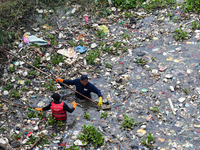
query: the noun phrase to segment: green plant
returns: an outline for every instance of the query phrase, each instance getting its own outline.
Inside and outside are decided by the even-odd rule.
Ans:
[[[189,90],[185,88],[186,89],[183,89],[184,92],[187,96],[189,94]]]
[[[32,76],[36,76],[40,74],[35,70],[30,70],[32,71],[29,71],[27,76],[29,77]]]
[[[181,40],[182,40],[182,41],[186,39],[187,35],[187,32],[183,31],[181,28],[177,28],[174,35],[175,40],[178,40],[176,41]]]
[[[65,59],[63,55],[58,55],[57,53],[53,56],[51,56],[51,59],[50,59],[53,64],[56,65],[60,62],[64,62]]]
[[[3,91],[12,89],[13,85],[11,83],[7,83],[7,84],[3,89]]]
[[[15,89],[11,91],[10,92],[10,96],[15,98],[19,98],[20,96],[20,95],[16,89]]]
[[[39,55],[37,56],[36,57],[36,58],[32,65],[36,67],[40,67],[39,66],[41,60],[41,56]]]
[[[8,72],[13,73],[15,71],[15,67],[13,66],[14,67],[10,67],[8,70]]]
[[[141,1],[133,0],[125,0],[127,1],[123,0],[112,0],[113,5],[118,8],[120,8],[124,10],[135,8],[140,6],[145,0],[139,0]]]
[[[66,146],[61,147],[64,149],[62,150],[79,150],[79,146],[72,145],[68,148],[66,148]]]
[[[84,118],[89,119],[90,119],[90,114],[86,112],[84,114]]]
[[[105,35],[104,31],[102,30],[98,30],[96,34],[99,38],[103,38]]]
[[[156,57],[151,57],[152,62],[153,61],[156,61]]]
[[[126,18],[130,18],[131,17],[131,13],[127,12],[125,12],[125,16]]]
[[[100,41],[99,44],[101,46],[105,45],[104,44],[104,41]]]
[[[94,147],[97,147],[98,145],[102,146],[104,141],[104,137],[103,136],[97,129],[97,128],[91,125],[85,125],[82,127],[82,131],[80,135],[78,135],[78,139],[79,139],[85,143],[86,141],[86,144],[90,143],[94,145]]]
[[[3,44],[3,38],[2,33],[2,29],[0,29],[0,46],[4,45]]]
[[[87,60],[88,64],[95,65],[96,64],[95,59],[99,57],[100,55],[100,51],[98,47],[96,50],[90,50],[88,54],[85,58]]]
[[[63,122],[59,120],[57,121],[56,121],[58,126],[61,127],[63,126]]]
[[[112,13],[109,9],[105,8],[102,8],[102,9],[99,14],[99,15],[104,16],[108,16],[112,14]]]
[[[200,22],[194,21],[193,23],[192,21],[192,26],[191,27],[193,30],[200,29]]]
[[[130,119],[129,117],[125,115],[124,118],[124,120],[121,125],[123,128],[133,129],[133,126],[137,124],[137,121],[134,121],[132,117]]]
[[[45,37],[48,39],[56,39],[56,37],[54,35],[50,34]]]
[[[107,63],[105,63],[105,67],[108,68],[112,69],[113,66],[111,64]]]
[[[3,133],[6,129],[6,127],[1,127],[0,129]]]
[[[142,67],[146,65],[147,61],[140,58],[137,58],[136,63],[140,64]]]
[[[44,83],[44,87],[48,90],[51,91],[55,91],[55,86],[54,81],[55,80],[51,79],[48,81],[50,82]]]
[[[146,11],[150,12],[155,9],[161,8],[169,6],[173,6],[172,7],[176,6],[176,2],[178,1],[174,0],[149,0],[148,3],[146,3],[144,7],[145,7]],[[171,17],[171,14],[169,14],[167,15]]]
[[[175,24],[178,20],[178,17],[176,16],[175,17],[174,16],[172,20]]]
[[[74,41],[69,41],[70,46],[73,47],[74,47],[75,43]]]
[[[48,125],[52,125],[56,123],[56,119],[53,117],[51,117],[53,116],[49,114],[47,120],[48,118],[47,123]]]
[[[198,0],[187,0],[183,1],[183,2],[181,6],[182,9],[187,12],[195,12],[200,13],[200,1]]]
[[[155,140],[152,134],[150,133],[148,134],[146,135],[148,136],[141,138],[141,141],[142,145],[147,147],[148,148],[154,149],[152,148],[154,148],[153,143],[155,143]]]
[[[125,47],[121,50],[124,52],[128,51],[127,50],[127,47]]]
[[[122,35],[123,38],[128,39],[131,37],[127,32],[126,30]]]
[[[27,85],[28,85],[32,82],[30,80],[26,80],[25,83]]]
[[[156,105],[155,107],[151,107],[150,110],[156,113],[160,112],[159,111],[159,109]]]
[[[14,137],[16,140],[20,138],[21,134],[21,132],[18,134],[14,134]]]
[[[37,141],[37,138],[33,135],[31,136],[30,136],[26,144],[28,145],[33,144]]]
[[[102,118],[106,119],[108,114],[108,112],[104,113],[103,113],[99,116]]]
[[[152,67],[149,67],[148,70],[151,71],[152,71]]]
[[[85,44],[82,40],[80,43],[81,46],[84,46]]]
[[[21,88],[22,93],[23,92],[27,91],[27,88],[23,87],[24,88]]]

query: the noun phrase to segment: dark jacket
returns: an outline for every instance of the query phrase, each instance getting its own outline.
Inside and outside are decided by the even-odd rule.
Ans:
[[[86,86],[83,86],[80,81],[80,79],[77,79],[73,80],[64,80],[63,82],[69,85],[75,85],[76,87],[76,91],[77,91],[82,94],[88,97],[90,97],[90,93],[93,92],[97,94],[99,96],[97,97],[102,97],[100,90],[95,87],[94,85],[89,82],[88,83]],[[76,93],[76,96],[81,99],[83,99],[85,98],[80,95]]]

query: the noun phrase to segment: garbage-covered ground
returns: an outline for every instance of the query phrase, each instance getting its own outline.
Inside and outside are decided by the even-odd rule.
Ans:
[[[110,14],[105,18],[98,14],[94,15],[87,12],[79,12],[80,4],[63,6],[57,13],[38,9],[34,17],[39,21],[20,30],[24,33],[23,40],[14,42],[15,46],[9,51],[48,74],[47,76],[36,70],[19,59],[7,53],[1,48],[1,88],[0,119],[0,145],[5,149],[77,149],[136,149],[140,146],[147,149],[177,150],[188,149],[200,149],[199,137],[200,133],[199,104],[199,95],[200,91],[199,82],[199,53],[200,35],[198,13],[184,13],[178,5],[173,9],[163,8],[148,14],[144,9],[122,11],[114,7],[109,7]],[[91,83],[101,90],[104,102],[108,102],[112,110],[101,110],[94,104],[89,101],[77,101],[74,92],[67,88],[56,83],[51,77],[66,79],[78,79],[82,74],[87,74]],[[79,103],[74,113],[68,113],[67,123],[62,124],[61,122],[55,123],[51,116],[51,111],[39,112],[26,108],[44,107],[52,101],[50,96],[55,92],[61,94],[63,101],[72,107],[70,99]],[[98,133],[103,134],[103,143],[100,136],[85,144],[83,139],[89,138],[88,134],[80,141],[80,135],[84,125],[91,125],[98,130],[88,129],[91,136]],[[46,25],[42,18],[43,14],[48,16],[55,26]],[[98,96],[92,93],[92,99],[98,102]],[[31,41],[35,44],[29,44],[27,40]],[[105,103],[102,108],[106,107]],[[99,144],[95,145],[98,140]]]

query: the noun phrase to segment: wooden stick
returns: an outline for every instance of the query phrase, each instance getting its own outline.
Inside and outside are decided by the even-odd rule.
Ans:
[[[13,56],[24,62],[32,67],[38,71],[48,76],[49,76],[49,74],[48,74],[45,72],[32,65],[31,64],[26,62],[26,61],[12,53],[8,51],[3,48],[2,48],[4,51]],[[71,88],[67,85],[61,82],[58,82],[61,84],[65,86],[76,93],[91,101],[92,102],[97,105],[97,102],[96,102],[84,95]],[[52,76],[54,75],[50,73],[50,76],[53,80],[56,80],[56,78]]]
[[[7,100],[1,99],[0,100],[1,101],[3,101],[11,104],[15,106],[17,105],[18,106],[25,108],[30,108],[30,107],[23,105],[15,103],[12,102]]]
[[[176,113],[174,109],[173,104],[171,100],[171,98],[168,98],[169,103],[171,108],[174,115],[176,115]]]
[[[31,146],[30,150],[32,150],[35,145],[40,141],[42,137],[41,137]]]

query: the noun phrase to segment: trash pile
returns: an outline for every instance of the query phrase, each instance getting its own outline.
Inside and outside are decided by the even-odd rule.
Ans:
[[[1,117],[0,122],[0,146],[10,149],[32,149],[36,150],[43,149],[111,149],[158,149],[162,150],[173,149],[199,149],[200,122],[198,105],[200,90],[199,83],[200,63],[198,57],[200,43],[197,14],[183,13],[177,5],[175,9],[160,9],[147,14],[144,9],[140,9],[136,12],[129,10],[123,12],[115,7],[108,8],[112,13],[105,18],[100,18],[89,13],[74,17],[81,5],[74,5],[71,10],[58,16],[57,27],[52,27],[46,24],[39,26],[35,24],[31,25],[33,31],[25,31],[21,42],[17,41],[10,52],[18,57],[7,54],[8,64],[1,79],[3,83],[0,90],[1,97],[0,110]],[[30,108],[47,106],[52,101],[51,97],[52,93],[57,92],[62,96],[62,100],[72,107],[72,103],[66,99],[75,99],[74,92],[60,85],[51,79],[52,75],[57,78],[73,80],[87,74],[90,80],[103,94],[103,101],[111,105],[111,110],[100,110],[88,101],[81,103],[72,114],[68,114],[67,123],[57,122],[51,116],[51,111],[43,112],[37,112]],[[45,10],[37,10],[38,13],[52,13]],[[92,94],[92,99],[98,101],[97,95]],[[48,76],[35,69],[31,65],[48,74]]]

